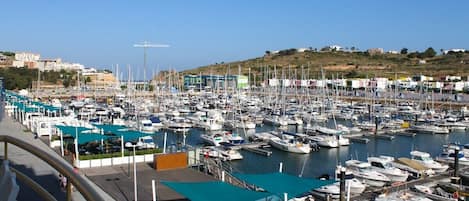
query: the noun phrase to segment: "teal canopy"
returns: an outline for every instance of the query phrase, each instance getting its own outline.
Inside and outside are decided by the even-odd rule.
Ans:
[[[123,136],[125,142],[132,141],[133,141],[139,138],[139,137],[150,136],[154,134],[152,134],[144,133],[139,131],[131,130],[119,130],[112,134],[115,134],[117,136]]]
[[[111,133],[115,134],[120,131],[127,128],[124,126],[117,125],[103,124],[92,124],[100,130],[102,129],[104,132],[105,133]]]
[[[57,128],[61,131],[63,135],[69,135],[75,138],[76,134],[81,133],[84,131],[91,130],[93,129],[85,127],[66,126],[60,125],[56,125],[56,129]]]
[[[268,174],[235,174],[233,175],[243,181],[261,188],[269,192],[280,196],[284,194],[284,193],[288,193],[288,198],[290,199],[303,194],[317,188],[334,183],[336,182],[332,180],[322,180],[301,178],[299,177],[281,173],[272,173]]]
[[[163,181],[162,183],[167,186],[186,197],[187,198],[192,201],[258,201],[263,200],[280,201],[279,197],[274,197],[270,194],[265,192],[260,192],[252,191],[238,187],[222,182],[218,181],[206,182],[171,182]]]
[[[89,142],[96,141],[106,140],[114,136],[109,136],[96,133],[80,133],[78,139],[78,144],[84,144]]]

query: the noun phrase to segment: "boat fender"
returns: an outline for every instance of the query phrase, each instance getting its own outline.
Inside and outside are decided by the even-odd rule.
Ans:
[[[459,195],[458,191],[455,191],[453,194],[453,198],[456,199],[460,198],[459,197]]]

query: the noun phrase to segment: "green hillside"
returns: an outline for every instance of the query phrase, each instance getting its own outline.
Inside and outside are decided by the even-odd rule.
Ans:
[[[469,53],[452,53],[445,55],[436,55],[432,48],[433,53],[426,54],[428,50],[422,53],[415,52],[407,54],[370,54],[366,52],[321,51],[319,52],[315,51],[297,52],[293,49],[280,51],[278,54],[266,54],[261,57],[246,60],[220,64],[216,64],[183,71],[182,74],[227,74],[225,73],[237,74],[239,65],[243,74],[248,74],[249,68],[251,71],[251,76],[256,74],[256,78],[265,78],[268,71],[271,78],[275,67],[278,79],[282,76],[282,70],[285,76],[291,78],[295,77],[300,78],[314,78],[320,76],[321,66],[329,77],[335,76],[344,77],[366,77],[383,76],[393,78],[396,74],[399,76],[421,74],[432,76],[457,75],[469,75]]]

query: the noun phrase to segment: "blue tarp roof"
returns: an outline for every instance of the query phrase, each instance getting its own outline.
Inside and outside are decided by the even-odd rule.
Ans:
[[[282,196],[284,193],[288,193],[288,198],[290,199],[303,194],[313,189],[320,188],[318,187],[331,184],[336,182],[332,180],[326,180],[308,179],[290,175],[282,173],[271,173],[269,174],[234,174],[234,176],[248,183],[264,189],[265,190],[276,195]]]
[[[269,193],[252,191],[238,187],[222,182],[218,181],[206,182],[171,182],[163,181],[162,183],[167,186],[186,197],[192,201],[255,201],[266,200],[267,197],[272,197]],[[277,197],[273,197],[273,199],[268,199],[277,201],[281,200]]]

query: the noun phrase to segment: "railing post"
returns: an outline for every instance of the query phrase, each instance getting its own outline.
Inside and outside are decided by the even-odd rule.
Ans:
[[[72,201],[72,185],[70,179],[71,178],[67,178],[66,190],[67,190],[66,196],[66,200],[68,201]]]
[[[5,140],[4,145],[4,160],[8,160],[8,144]]]

